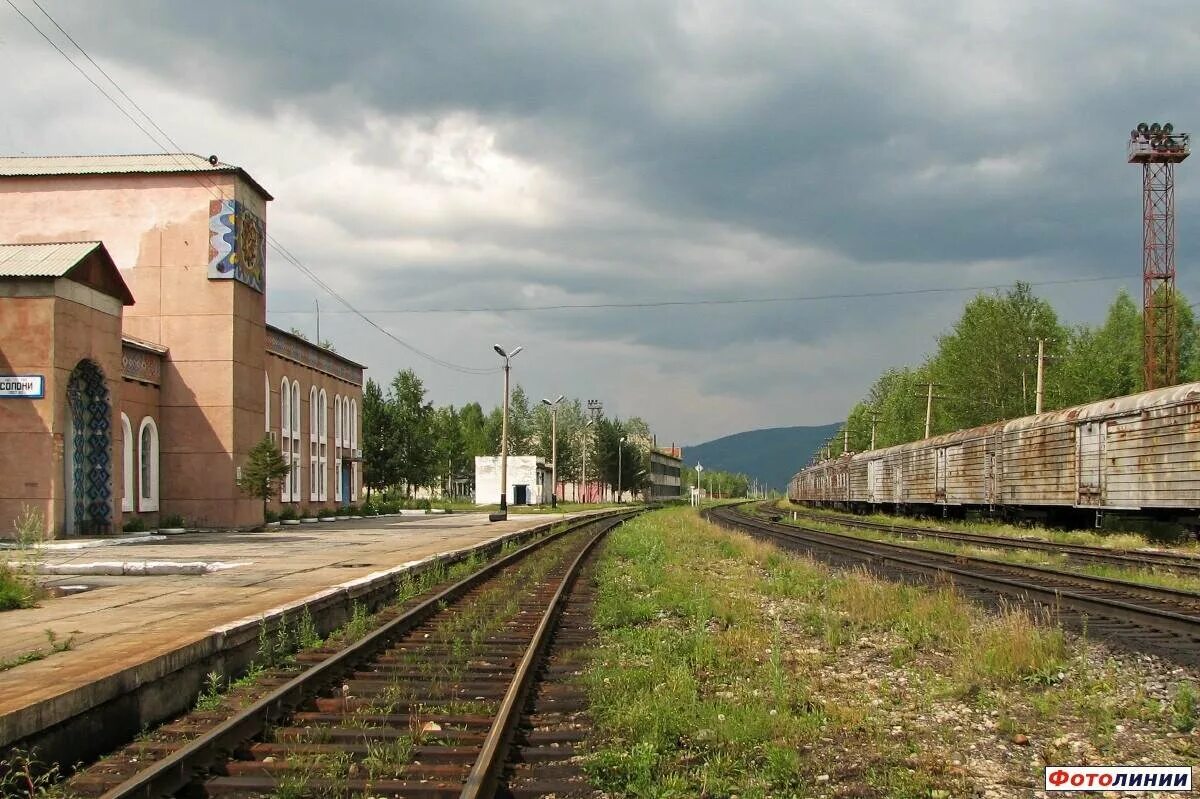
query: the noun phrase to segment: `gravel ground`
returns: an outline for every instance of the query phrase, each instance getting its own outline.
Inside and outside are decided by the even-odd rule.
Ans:
[[[842,733],[823,737],[806,753],[811,759],[830,764],[826,773],[816,776],[815,794],[842,797],[879,795],[863,779],[872,772],[904,765],[940,784],[930,792],[935,799],[964,795],[992,799],[1051,795],[1042,790],[1045,765],[1195,765],[1200,751],[1200,735],[1175,728],[1176,719],[1186,728],[1190,719],[1174,709],[1180,686],[1197,683],[1200,673],[1150,656],[1111,651],[1101,644],[1068,638],[1073,659],[1043,682],[994,687],[955,684],[955,660],[949,654],[928,650],[912,653],[909,661],[896,663],[911,652],[901,637],[886,631],[873,631],[834,648],[799,625],[784,622],[793,668],[809,681],[812,697],[843,723],[830,726]],[[801,618],[805,603],[768,601],[764,603],[767,614],[781,620]],[[1149,796],[1157,793],[1107,793],[1103,796]]]

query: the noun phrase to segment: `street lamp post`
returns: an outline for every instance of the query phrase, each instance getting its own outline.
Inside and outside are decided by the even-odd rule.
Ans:
[[[552,487],[551,500],[552,508],[556,508],[556,491],[558,482],[557,461],[557,429],[556,425],[557,409],[560,402],[564,399],[564,395],[560,395],[553,401],[543,398],[541,402],[550,408],[552,419],[552,461],[551,465],[552,477]]]
[[[504,392],[502,418],[501,460],[500,491],[500,515],[506,519],[507,513],[507,440],[508,428],[509,394],[510,362],[524,348],[518,345],[510,354],[498,345],[494,345],[495,352],[504,359]]]
[[[695,470],[696,474],[696,484],[694,488],[697,507],[701,506],[702,502],[701,475],[705,468],[698,462]]]
[[[622,487],[623,483],[622,478],[622,466],[623,444],[627,441],[626,437],[622,436],[619,440],[618,451],[618,472],[617,495],[617,501],[619,504],[622,500]]]

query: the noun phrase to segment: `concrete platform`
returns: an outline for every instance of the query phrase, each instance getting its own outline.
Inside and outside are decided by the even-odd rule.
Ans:
[[[456,514],[448,516],[404,516],[291,526],[263,532],[201,533],[81,549],[48,549],[41,553],[41,562],[60,568],[103,561],[220,562],[237,565],[201,575],[131,576],[57,576],[42,579],[50,586],[87,585],[82,593],[44,600],[39,607],[0,613],[0,661],[47,647],[46,630],[52,630],[60,641],[73,637],[72,649],[0,673],[0,748],[36,735],[173,672],[214,659],[225,648],[252,643],[261,624],[285,611],[333,597],[341,599],[394,583],[396,575],[437,556],[479,546],[570,517],[566,515],[513,515],[507,522],[489,523],[485,514]],[[142,725],[148,710],[139,707]]]

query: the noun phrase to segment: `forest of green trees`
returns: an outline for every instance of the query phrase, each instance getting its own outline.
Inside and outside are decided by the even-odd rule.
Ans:
[[[1064,325],[1049,302],[1034,295],[1028,285],[1019,283],[1007,292],[977,295],[968,302],[961,317],[949,331],[938,338],[936,350],[919,366],[888,369],[874,382],[866,397],[852,408],[847,421],[850,451],[869,449],[872,412],[877,416],[876,447],[883,447],[920,439],[924,433],[927,385],[935,383],[931,431],[934,435],[1034,413],[1038,338],[1046,340],[1045,411],[1142,391],[1142,319],[1140,306],[1123,290],[1116,296],[1100,326]],[[1182,294],[1176,293],[1180,378],[1183,382],[1200,378],[1200,357],[1196,345],[1197,331],[1192,309]],[[831,443],[833,455],[841,454],[844,436],[838,434]]]
[[[497,455],[500,450],[502,410],[499,406],[485,412],[480,404],[435,406],[427,400],[423,381],[411,370],[402,370],[387,386],[368,379],[363,398],[363,483],[371,490],[398,489],[409,495],[415,488],[431,488],[437,493],[454,493],[455,481],[473,480],[475,455]],[[591,421],[580,399],[564,399],[557,407],[557,447],[559,480],[572,483],[581,479],[586,435],[588,481],[617,486],[619,472],[621,485],[627,490],[640,491],[646,482],[648,450],[652,440],[648,425],[638,417],[621,420],[600,416]],[[538,399],[531,399],[520,385],[514,386],[510,398],[508,450],[511,455],[536,455],[551,462],[551,410]]]

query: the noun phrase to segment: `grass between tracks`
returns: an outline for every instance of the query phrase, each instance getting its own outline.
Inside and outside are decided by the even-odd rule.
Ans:
[[[887,583],[859,572],[841,572],[705,523],[687,508],[657,512],[627,523],[612,533],[599,566],[596,623],[600,633],[586,677],[595,727],[586,765],[597,787],[616,795],[660,797],[739,796],[945,797],[978,791],[986,796],[1029,795],[1047,762],[1194,762],[1194,738],[1189,734],[1197,704],[1191,672],[1124,661],[1013,609],[988,615],[947,587],[932,589]]]
[[[994,546],[984,546],[930,537],[913,537],[881,531],[844,526],[838,523],[835,516],[829,516],[828,521],[802,517],[794,522],[787,517],[782,518],[783,523],[812,528],[860,538],[933,551],[986,559],[1019,565],[1033,565],[1083,575],[1113,579],[1178,590],[1200,592],[1200,578],[1172,571],[1169,567],[1136,568],[1109,564],[1081,563],[1067,555],[1036,550],[1008,549],[1001,540]]]

